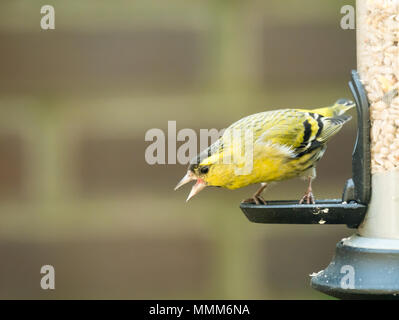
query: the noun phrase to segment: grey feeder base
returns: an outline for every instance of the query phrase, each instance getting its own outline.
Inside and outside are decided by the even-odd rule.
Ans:
[[[336,247],[336,251],[333,260],[326,269],[316,274],[312,275],[311,286],[315,289],[331,296],[342,299],[399,299],[399,240],[379,239],[366,238],[357,236],[353,236],[339,242]]]

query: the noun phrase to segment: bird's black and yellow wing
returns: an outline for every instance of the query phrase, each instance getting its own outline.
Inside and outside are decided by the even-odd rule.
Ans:
[[[283,109],[272,111],[258,113],[243,118],[228,127],[222,137],[209,147],[198,155],[196,159],[196,163],[200,163],[205,159],[212,164],[213,160],[219,160],[223,152],[232,152],[233,147],[238,143],[246,145],[248,137],[252,139],[251,143],[260,146],[265,143],[269,146],[275,146],[276,153],[280,149],[290,158],[298,158],[324,146],[326,142],[342,128],[343,124],[352,118],[347,115],[337,115],[336,111],[326,112],[327,108],[313,110],[316,111],[323,110],[323,114],[335,114],[334,116],[328,117],[322,115],[311,110],[293,109]],[[237,140],[234,131],[239,132],[238,136],[242,139]],[[274,154],[265,154],[264,157],[272,157]],[[248,136],[248,132],[253,133]]]
[[[231,126],[227,129],[253,130],[254,138],[255,143],[260,142],[267,142],[290,148],[295,155],[305,152],[310,148],[314,148],[315,144],[324,144],[335,134],[342,128],[343,124],[352,118],[347,115],[342,115],[331,117],[325,117],[317,113],[309,112],[305,112],[301,110],[291,109],[284,109],[275,111],[260,113],[242,119]]]

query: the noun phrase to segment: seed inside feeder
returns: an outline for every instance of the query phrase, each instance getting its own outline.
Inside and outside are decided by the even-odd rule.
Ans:
[[[398,94],[399,86],[399,0],[368,0],[366,1],[357,1],[358,9],[358,69],[367,93],[370,104],[371,134],[371,165],[372,173],[384,172],[399,169],[399,98]]]

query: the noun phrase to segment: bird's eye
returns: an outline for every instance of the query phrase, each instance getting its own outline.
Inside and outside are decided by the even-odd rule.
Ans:
[[[207,166],[203,166],[205,167],[201,167],[200,170],[201,174],[204,174],[208,173],[209,169],[209,167]]]

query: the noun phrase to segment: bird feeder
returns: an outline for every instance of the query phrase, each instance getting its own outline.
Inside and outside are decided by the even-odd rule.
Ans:
[[[352,178],[347,181],[343,193],[342,199],[320,200],[313,204],[299,204],[295,201],[271,201],[266,205],[241,204],[241,208],[250,221],[260,223],[323,224],[345,224],[351,228],[357,228],[355,234],[338,242],[333,260],[326,269],[312,275],[311,283],[312,287],[331,296],[348,299],[371,298],[399,298],[399,98],[398,94],[399,82],[399,0],[357,0],[357,56],[358,72],[352,71],[349,87],[356,103],[358,122],[357,137],[352,157]]]
[[[365,216],[370,196],[370,145],[369,106],[366,94],[363,86],[356,71],[352,71],[352,76],[349,86],[355,100],[358,120],[357,138],[352,156],[352,178],[346,181],[341,199],[332,199],[316,200],[316,204],[299,204],[297,200],[288,200],[268,201],[266,205],[258,205],[250,203],[241,203],[240,207],[250,221],[258,223],[301,224],[345,224],[351,228],[357,228],[362,222]]]

